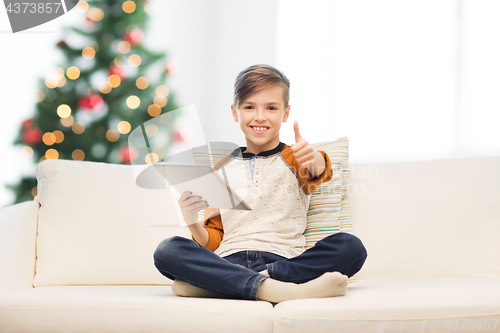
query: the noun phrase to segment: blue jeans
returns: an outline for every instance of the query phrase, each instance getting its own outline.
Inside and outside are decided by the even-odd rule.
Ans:
[[[267,268],[269,276],[274,279],[286,282],[303,283],[314,279],[327,272],[337,271],[350,277],[360,270],[366,259],[367,253],[361,241],[354,235],[340,232],[326,237],[299,255],[289,259],[273,253],[262,251],[240,251],[225,257],[220,257],[213,252],[200,246],[196,241],[182,237],[176,236],[165,239],[158,246],[154,254],[154,261],[157,268],[163,275],[173,280],[177,279],[187,282],[196,287],[226,295],[230,298],[257,300],[257,291],[260,284],[267,277],[257,272]]]

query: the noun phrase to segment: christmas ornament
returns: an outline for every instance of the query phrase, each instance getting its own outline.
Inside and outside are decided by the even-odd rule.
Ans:
[[[25,129],[28,127],[32,127],[34,123],[33,119],[29,118],[31,119],[27,119],[22,122],[22,128]]]
[[[139,45],[142,41],[143,37],[143,33],[141,29],[136,28],[132,30],[123,34],[122,39],[130,43],[131,45],[135,46]]]
[[[24,141],[25,142],[30,145],[35,145],[41,142],[42,136],[42,131],[39,129],[34,127],[30,127],[23,130],[22,136]]]
[[[92,110],[101,108],[103,106],[104,102],[101,96],[99,95],[94,95],[90,96],[86,95],[86,96],[81,97],[78,102],[78,108],[83,109]]]
[[[121,68],[114,66],[112,66],[108,68],[108,73],[111,77],[111,75],[117,75],[122,81],[125,76],[124,72]]]
[[[132,147],[124,147],[119,150],[119,155],[121,158],[121,163],[129,163],[136,160],[138,156],[137,150]]]

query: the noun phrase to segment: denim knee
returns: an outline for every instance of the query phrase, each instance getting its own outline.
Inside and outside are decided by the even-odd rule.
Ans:
[[[340,232],[329,236],[324,240],[328,239],[332,242],[337,243],[339,242],[343,244],[342,247],[343,256],[348,257],[353,261],[356,261],[362,259],[366,259],[367,255],[366,249],[361,241],[357,236],[344,232]]]
[[[180,247],[184,241],[188,240],[179,236],[172,236],[174,237],[167,238],[160,242],[156,249],[154,253],[154,262],[157,269],[160,263],[163,267],[164,265],[170,263],[174,260],[180,257],[179,254]]]
[[[367,252],[365,247],[360,239],[356,236],[348,233],[343,233],[342,231],[342,237],[346,243],[346,248],[348,252],[350,257],[354,260],[362,260],[363,264],[366,259],[367,255]]]

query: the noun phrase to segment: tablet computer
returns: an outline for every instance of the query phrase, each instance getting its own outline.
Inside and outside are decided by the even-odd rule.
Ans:
[[[181,194],[186,191],[190,191],[194,195],[201,196],[202,200],[207,201],[209,208],[247,210],[253,209],[234,191],[230,187],[213,167],[205,165],[184,165],[168,163],[154,163],[154,168]]]

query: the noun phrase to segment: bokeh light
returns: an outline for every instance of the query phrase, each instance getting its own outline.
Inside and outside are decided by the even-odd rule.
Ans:
[[[102,82],[99,86],[99,91],[104,94],[108,94],[112,89],[108,82]]]
[[[125,121],[121,121],[117,126],[117,130],[122,134],[126,134],[130,132],[131,128],[131,126],[129,122]]]
[[[57,86],[59,87],[63,87],[66,83],[66,78],[63,76],[59,81]]]
[[[168,87],[164,86],[165,85],[161,85],[156,88],[155,93],[159,96],[167,97],[169,93],[169,91]]]
[[[61,124],[66,127],[71,127],[74,121],[73,115],[72,117],[71,115],[69,116],[61,119]]]
[[[45,97],[45,93],[41,90],[38,90],[37,93],[37,102],[39,103],[43,101],[44,101]]]
[[[59,86],[60,87],[64,86],[65,82],[66,84],[66,80],[64,77],[64,71],[61,67],[56,67],[48,77],[46,78],[45,83],[46,84],[48,88],[53,89]]]
[[[79,12],[84,13],[88,11],[89,7],[88,3],[85,1],[79,1],[75,7]]]
[[[122,8],[124,12],[129,14],[135,11],[136,7],[136,5],[134,1],[125,1],[122,6]]]
[[[140,100],[137,96],[133,95],[132,95],[127,98],[126,103],[129,108],[134,109],[138,108],[140,105]]]
[[[148,164],[157,163],[159,160],[159,158],[157,154],[153,153],[148,153],[145,158],[145,162]]]
[[[75,66],[72,66],[67,69],[66,74],[69,79],[75,80],[80,76],[80,72],[79,68]]]
[[[85,125],[83,123],[79,122],[76,122],[72,124],[72,129],[75,134],[82,134],[85,130]]]
[[[58,81],[56,81],[52,78],[48,77],[47,79],[46,77],[45,83],[48,88],[53,89],[56,87],[57,87]]]
[[[33,149],[29,146],[25,146],[21,148],[21,153],[25,158],[29,158],[33,157]]]
[[[70,116],[71,112],[71,108],[66,104],[61,104],[57,109],[57,113],[61,118],[65,118],[69,116]]]
[[[60,79],[61,78],[64,76],[64,72],[63,68],[59,67],[55,67],[57,68],[54,68],[54,75]]]
[[[154,117],[158,116],[161,112],[161,109],[158,105],[154,104],[153,104],[148,107],[148,114],[153,117]]]
[[[82,51],[82,57],[86,59],[90,59],[94,58],[95,54],[95,52],[94,48],[90,47],[85,47]]]
[[[115,142],[119,139],[120,135],[120,134],[117,130],[113,129],[109,129],[106,133],[106,138],[111,142]]]
[[[85,153],[80,149],[76,149],[72,152],[72,156],[73,160],[81,161],[84,160],[85,156]]]
[[[136,85],[139,89],[143,90],[147,88],[149,85],[149,80],[145,77],[138,77],[136,81]]]
[[[117,48],[119,52],[125,54],[129,52],[131,48],[131,46],[129,42],[126,41],[122,41],[118,43]]]
[[[160,107],[164,107],[167,103],[167,99],[165,97],[161,96],[156,96],[154,99],[154,104],[158,105]]]
[[[101,21],[104,17],[104,13],[101,9],[97,8],[94,7],[94,8],[89,9],[88,14],[88,18],[93,21]]]
[[[50,149],[48,149],[45,153],[45,158],[48,159],[57,159],[59,158],[59,154],[58,151],[52,148]]]
[[[64,140],[64,136],[63,132],[62,132],[59,130],[55,130],[53,133],[55,137],[55,143],[60,143]]]
[[[129,56],[128,61],[129,65],[133,67],[137,67],[141,64],[142,60],[140,56],[136,54],[132,54],[134,55]]]
[[[115,88],[119,86],[121,82],[121,80],[119,76],[115,74],[108,76],[108,84],[113,88]]]
[[[148,124],[145,129],[147,136],[152,137],[156,136],[158,134],[159,130],[157,126],[153,124]]]
[[[45,132],[42,137],[42,141],[43,141],[45,145],[49,145],[49,146],[54,144],[56,140],[56,136],[53,133],[49,132]]]

